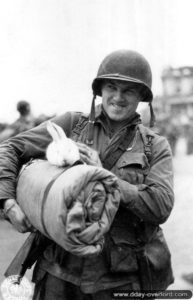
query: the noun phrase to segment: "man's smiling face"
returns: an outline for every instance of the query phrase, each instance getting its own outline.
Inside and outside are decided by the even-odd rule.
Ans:
[[[105,111],[110,119],[114,121],[120,122],[125,120],[131,117],[135,113],[139,103],[141,100],[141,96],[136,84],[129,82],[117,80],[105,80],[102,85],[101,89],[102,95],[102,104]]]

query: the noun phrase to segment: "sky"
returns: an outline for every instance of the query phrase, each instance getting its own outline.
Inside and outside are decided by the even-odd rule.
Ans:
[[[193,20],[192,16],[193,6],[193,0],[51,0],[0,0],[0,97],[1,101],[0,122],[13,122],[18,116],[16,110],[16,104],[20,99],[30,101],[34,115],[44,113],[50,115],[63,113],[68,110],[89,111],[92,97],[91,84],[96,75],[99,65],[105,56],[116,49],[130,49],[138,51],[147,58],[152,68],[153,78],[153,84],[152,89],[155,96],[162,93],[161,73],[164,68],[170,65],[174,67],[189,65],[193,67],[193,46],[191,31],[193,27]]]

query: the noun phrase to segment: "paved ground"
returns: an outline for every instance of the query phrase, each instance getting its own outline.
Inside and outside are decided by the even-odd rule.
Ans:
[[[166,223],[162,226],[172,254],[172,261],[175,278],[175,283],[168,288],[175,289],[181,290],[188,289],[193,290],[193,287],[184,281],[181,276],[184,273],[193,272],[193,198],[193,156],[184,156],[185,147],[182,140],[178,145],[177,154],[174,160],[175,182],[175,192],[176,198],[174,210]],[[0,242],[1,240],[0,249],[0,284],[3,280],[3,273],[16,252],[27,236],[27,234],[20,234],[15,231],[8,222],[0,221]],[[31,272],[29,270],[26,277],[31,278]]]
[[[189,285],[182,279],[181,275],[185,273],[193,272],[193,219],[192,215],[193,209],[193,156],[188,157],[176,157],[174,161],[175,173],[175,203],[174,208],[167,222],[162,226],[172,254],[172,260],[175,278],[175,283],[169,288],[174,289],[193,289],[193,286]]]

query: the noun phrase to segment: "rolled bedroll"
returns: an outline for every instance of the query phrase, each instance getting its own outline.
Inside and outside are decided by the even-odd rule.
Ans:
[[[35,160],[23,167],[19,175],[17,185],[17,201],[33,226],[43,234],[71,253],[80,256],[88,256],[100,253],[102,249],[104,241],[104,234],[109,230],[119,206],[120,198],[120,193],[116,176],[108,170],[98,167],[81,164],[66,168],[58,167],[51,164],[45,160]]]

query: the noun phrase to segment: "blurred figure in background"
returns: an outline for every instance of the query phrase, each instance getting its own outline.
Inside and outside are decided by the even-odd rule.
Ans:
[[[189,123],[186,130],[187,147],[187,155],[189,155],[193,154],[193,118],[190,118]]]
[[[173,118],[172,119],[171,116],[166,120],[165,125],[165,135],[168,140],[169,144],[170,144],[173,156],[175,156],[176,152],[176,146],[179,138],[181,134],[181,131],[178,124],[177,119]]]
[[[156,125],[154,129],[155,132],[160,135],[166,137],[170,145],[172,152],[173,156],[177,155],[176,154],[176,147],[179,139],[182,134],[182,130],[177,119],[178,118],[170,117],[172,116],[167,114],[163,114],[157,118],[156,121]]]
[[[183,274],[182,277],[187,283],[188,281],[188,283],[193,285],[193,273],[186,273],[188,274]]]
[[[161,136],[165,136],[168,141],[170,145],[172,152],[173,156],[175,156],[176,152],[176,147],[180,137],[183,133],[182,126],[180,122],[177,118],[172,116],[171,114],[164,112],[158,112],[157,115],[155,125],[153,129],[154,132]],[[148,112],[146,108],[142,113],[142,120],[144,125],[148,127],[148,120],[147,118]]]
[[[17,103],[17,111],[18,111],[20,115],[19,117],[11,126],[14,130],[14,135],[18,134],[19,133],[30,129],[34,127],[35,125],[35,119],[32,114],[31,109],[30,103],[24,100],[22,100]]]
[[[28,101],[22,100],[18,102],[16,107],[18,112],[19,112],[19,118],[14,122],[6,127],[0,134],[0,142],[1,142],[24,131],[28,130],[32,128],[36,125],[35,120],[35,119],[32,114],[31,109],[30,103]]]

